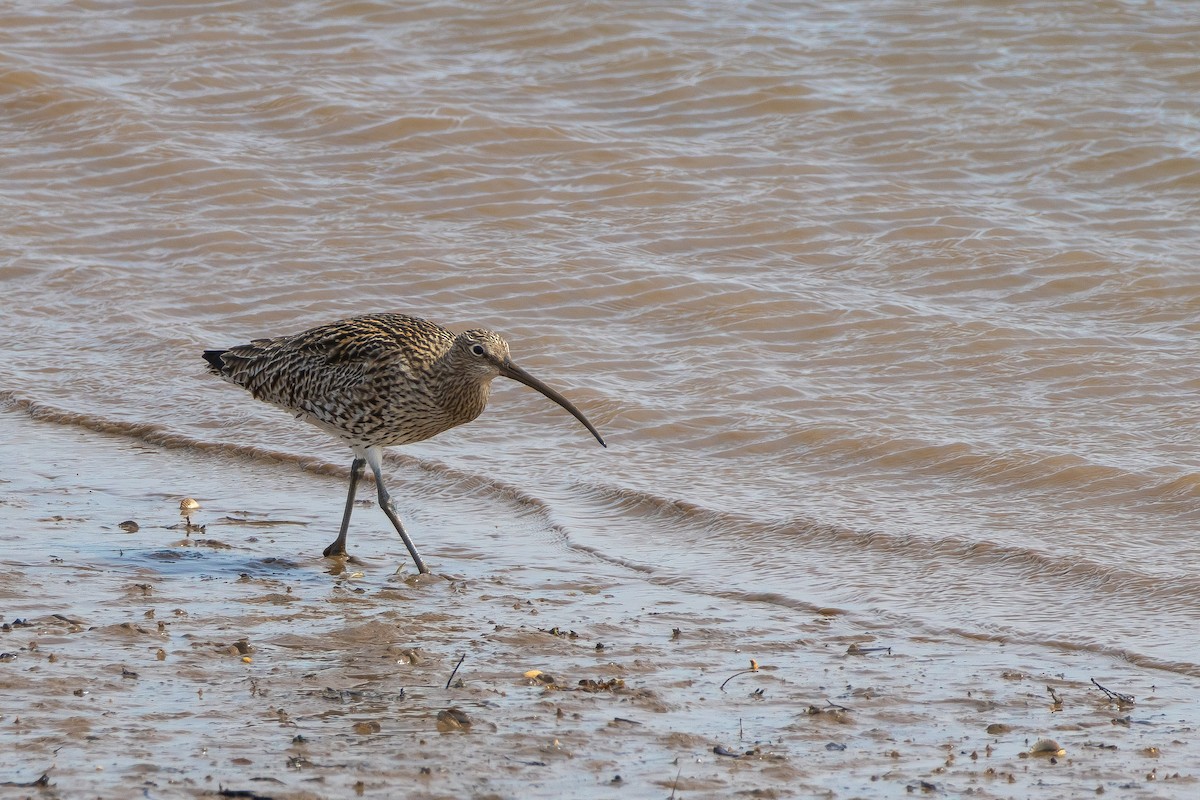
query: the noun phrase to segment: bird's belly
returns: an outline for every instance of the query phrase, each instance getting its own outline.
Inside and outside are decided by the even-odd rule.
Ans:
[[[423,441],[469,420],[458,420],[440,409],[425,408],[416,413],[411,409],[385,408],[377,413],[361,417],[338,417],[310,411],[297,412],[297,417],[348,443],[351,447],[394,446],[409,444]]]

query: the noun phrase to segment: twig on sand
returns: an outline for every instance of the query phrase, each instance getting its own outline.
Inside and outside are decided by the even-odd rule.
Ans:
[[[1046,688],[1051,698],[1052,702],[1051,711],[1061,711],[1063,707],[1063,700],[1055,691],[1053,687],[1047,686]]]
[[[450,675],[446,683],[445,689],[449,689],[456,673],[463,662],[464,662],[466,654],[463,653]]]
[[[677,784],[682,771],[682,763],[681,763],[677,772],[676,778],[674,780],[671,793],[669,800],[674,800],[676,793]]]
[[[838,715],[853,712],[847,707],[833,703],[827,699],[825,707],[818,707],[814,705],[808,706],[804,713],[810,716],[817,716],[824,714]]]
[[[0,782],[0,786],[16,787],[21,788],[39,788],[48,787],[52,785],[50,781],[49,774],[44,772],[38,779],[28,782],[20,782],[10,781]]]
[[[1108,699],[1115,702],[1119,706],[1126,706],[1135,704],[1135,698],[1134,696],[1113,691],[1105,687],[1092,678],[1091,683],[1104,692]]]
[[[759,666],[756,660],[752,659],[750,661],[751,667],[747,670],[740,671],[732,675],[723,682],[720,686],[720,691],[724,691],[727,684],[732,680],[738,676],[751,673],[755,673],[759,671]]]
[[[226,789],[222,786],[218,792],[218,796],[230,798],[245,798],[248,800],[274,800],[269,796],[265,795],[261,795],[251,790],[236,789]]]
[[[847,655],[865,655],[877,652],[885,652],[889,655],[893,654],[891,646],[866,647],[862,647],[853,642],[847,649]]]

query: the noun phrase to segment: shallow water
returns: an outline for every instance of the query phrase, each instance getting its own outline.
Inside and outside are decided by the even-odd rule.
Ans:
[[[832,606],[926,630],[1106,656],[1198,677],[1200,462],[1196,454],[1197,194],[1196,54],[1200,25],[1187,1],[1090,5],[953,3],[690,3],[659,10],[612,2],[412,5],[314,2],[25,6],[0,11],[0,203],[3,207],[0,398],[38,418],[244,459],[267,455],[343,475],[349,456],[340,446],[205,374],[198,352],[366,311],[401,310],[457,327],[482,324],[505,333],[519,362],[575,400],[611,444],[604,452],[562,411],[522,387],[498,385],[490,411],[470,426],[408,449],[389,466],[417,543],[427,551],[464,546],[497,558],[494,541],[448,540],[445,522],[473,492],[538,510],[569,549],[723,603],[761,599],[785,609]],[[336,488],[306,522],[312,533],[289,553],[316,553],[341,509]],[[364,559],[404,556],[379,532],[350,540]]]

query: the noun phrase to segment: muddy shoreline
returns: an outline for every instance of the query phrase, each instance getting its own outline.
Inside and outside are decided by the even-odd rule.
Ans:
[[[428,518],[417,520],[433,575],[417,577],[380,517],[360,511],[351,541],[357,557],[341,568],[317,555],[338,510],[339,479],[284,466],[165,449],[3,413],[0,455],[9,467],[0,486],[0,748],[0,797],[358,797],[906,797],[916,795],[992,797],[1193,796],[1200,771],[1196,679],[1100,656],[933,634],[814,605],[811,613],[761,602],[734,603],[669,586],[577,551],[548,546],[552,534],[536,516],[479,502],[438,518],[446,538],[430,537]],[[200,498],[193,531],[177,515],[183,495]]]

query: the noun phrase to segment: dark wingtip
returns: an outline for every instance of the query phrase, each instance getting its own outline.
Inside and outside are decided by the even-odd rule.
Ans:
[[[220,374],[224,371],[225,365],[221,357],[226,351],[224,350],[207,350],[203,352],[203,358],[208,362],[210,370],[216,374]]]

